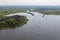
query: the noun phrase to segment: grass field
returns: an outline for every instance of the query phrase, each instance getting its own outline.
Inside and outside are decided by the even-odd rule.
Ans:
[[[16,13],[26,12],[27,9],[20,8],[18,9],[0,9],[0,17],[4,17],[2,16],[5,15]]]

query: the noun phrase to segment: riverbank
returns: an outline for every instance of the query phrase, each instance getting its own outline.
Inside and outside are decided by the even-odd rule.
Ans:
[[[60,10],[56,9],[55,10],[51,9],[52,10],[48,9],[46,10],[41,9],[43,10],[38,10],[38,12],[43,14],[50,15],[60,15]]]

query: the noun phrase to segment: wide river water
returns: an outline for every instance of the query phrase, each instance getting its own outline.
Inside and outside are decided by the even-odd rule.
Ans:
[[[18,15],[22,15],[26,16],[29,21],[24,25],[22,27],[18,27],[14,29],[4,29],[0,31],[0,40],[60,40],[60,15],[46,15],[43,17],[44,14],[43,14],[36,12],[30,12],[34,14],[34,16],[30,15],[32,14],[24,13],[17,13],[9,15],[5,15],[7,16]]]

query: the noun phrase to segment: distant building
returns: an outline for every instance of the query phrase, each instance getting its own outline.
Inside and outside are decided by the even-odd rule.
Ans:
[[[30,13],[28,12],[34,11],[34,9],[30,9],[26,11],[26,12]]]
[[[34,9],[29,9],[29,11],[34,11]]]

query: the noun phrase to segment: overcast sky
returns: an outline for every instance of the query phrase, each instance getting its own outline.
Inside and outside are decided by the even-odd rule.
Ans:
[[[60,5],[60,0],[0,0],[0,5]]]

